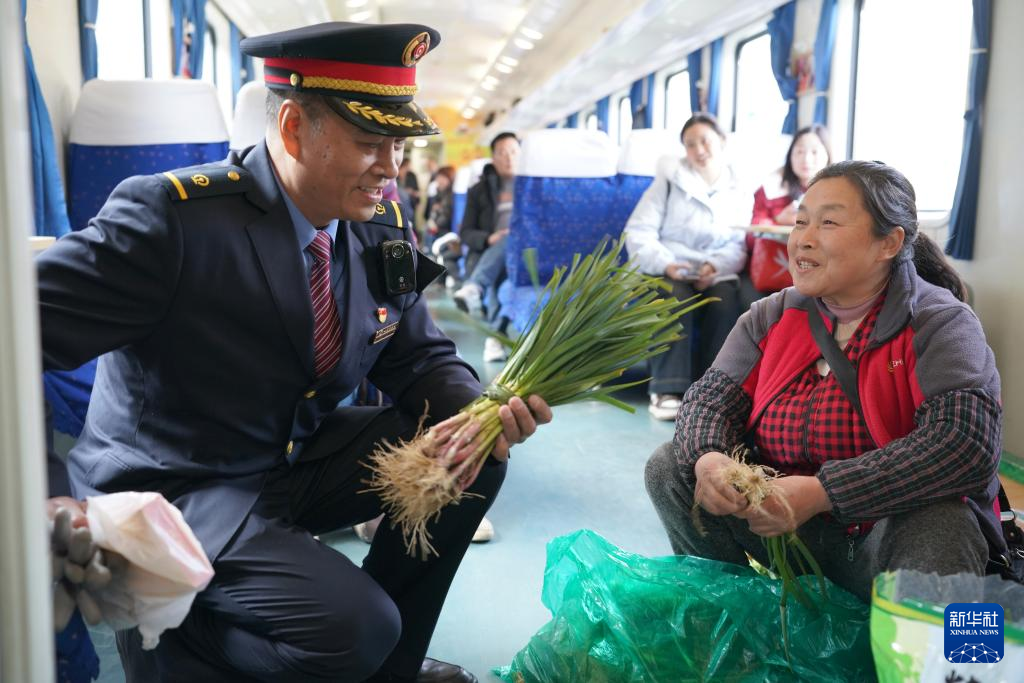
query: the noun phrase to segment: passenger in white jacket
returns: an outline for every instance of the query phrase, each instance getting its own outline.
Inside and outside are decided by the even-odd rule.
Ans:
[[[650,413],[658,419],[674,420],[683,393],[710,365],[739,315],[738,274],[745,265],[746,251],[743,231],[734,228],[749,223],[753,199],[748,188],[742,187],[724,157],[725,136],[714,117],[703,112],[693,115],[683,126],[681,136],[686,152],[685,159],[665,158],[659,164],[656,176],[634,210],[624,229],[627,250],[632,260],[644,273],[664,277],[672,285],[674,297],[683,300],[698,293],[722,299],[681,318],[686,335],[667,351],[651,360]],[[697,337],[696,348],[690,343]]]

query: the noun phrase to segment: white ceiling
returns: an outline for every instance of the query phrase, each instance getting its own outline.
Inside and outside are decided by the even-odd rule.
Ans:
[[[647,73],[675,61],[682,62],[689,51],[765,15],[785,0],[287,0],[215,0],[216,4],[249,36],[332,20],[426,24],[440,31],[443,41],[418,67],[419,103],[427,107],[446,106],[462,112],[471,104],[477,105],[464,114],[479,122],[490,113],[496,114],[491,127],[504,126],[525,131],[579,110]],[[503,55],[519,61],[510,74],[501,73],[494,66]],[[544,34],[528,50],[514,44],[525,37],[524,30]],[[492,91],[485,88],[487,76],[496,79]]]

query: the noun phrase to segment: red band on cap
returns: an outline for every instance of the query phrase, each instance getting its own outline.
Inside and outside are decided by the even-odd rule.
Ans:
[[[415,67],[394,67],[343,62],[320,59],[294,58],[265,58],[265,66],[296,72],[305,78],[317,77],[354,80],[393,86],[415,86]],[[269,76],[264,77],[269,82],[287,82],[287,79],[275,79]]]

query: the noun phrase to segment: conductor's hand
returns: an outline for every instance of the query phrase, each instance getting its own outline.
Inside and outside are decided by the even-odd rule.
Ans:
[[[705,510],[711,514],[720,516],[740,513],[748,507],[748,502],[745,496],[724,481],[721,475],[721,470],[732,462],[730,457],[720,452],[708,452],[701,456],[697,461],[694,468],[697,482],[695,494],[696,502]]]
[[[503,462],[508,459],[510,446],[523,442],[536,431],[538,425],[545,424],[551,421],[552,417],[551,409],[543,399],[536,395],[531,395],[526,402],[518,397],[513,397],[507,404],[500,407],[498,413],[504,430],[497,440],[492,455],[498,460]]]

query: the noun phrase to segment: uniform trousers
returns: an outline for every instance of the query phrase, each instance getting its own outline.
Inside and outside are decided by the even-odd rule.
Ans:
[[[350,412],[368,408],[340,408],[324,422],[294,467],[283,463],[271,471],[251,513],[213,564],[216,576],[198,597],[182,626],[162,634],[160,645],[152,652],[141,651],[137,630],[118,632],[118,645],[129,683],[231,681],[413,681],[424,658],[447,592],[475,530],[502,485],[507,466],[491,461],[467,492],[478,494],[446,509],[430,527],[432,542],[439,554],[426,561],[407,555],[400,531],[383,520],[361,568],[313,536],[369,520],[383,512],[377,495],[363,492],[370,474],[364,466],[378,441],[412,437],[418,420],[391,407],[372,420],[355,439],[343,427]]]
[[[903,569],[946,575],[960,573],[984,574],[988,556],[988,546],[974,513],[961,500],[952,499],[881,519],[864,535],[851,535],[847,525],[821,515],[815,516],[796,531],[829,579],[866,602],[870,602],[872,580],[879,572]],[[701,535],[694,526],[691,515],[695,483],[692,477],[682,476],[676,443],[670,442],[659,447],[649,459],[646,470],[646,481],[648,492],[666,530],[674,553],[746,565],[748,553],[764,566],[770,566],[761,537],[751,532],[745,520],[731,515],[715,516],[701,509],[700,516],[707,535]]]

